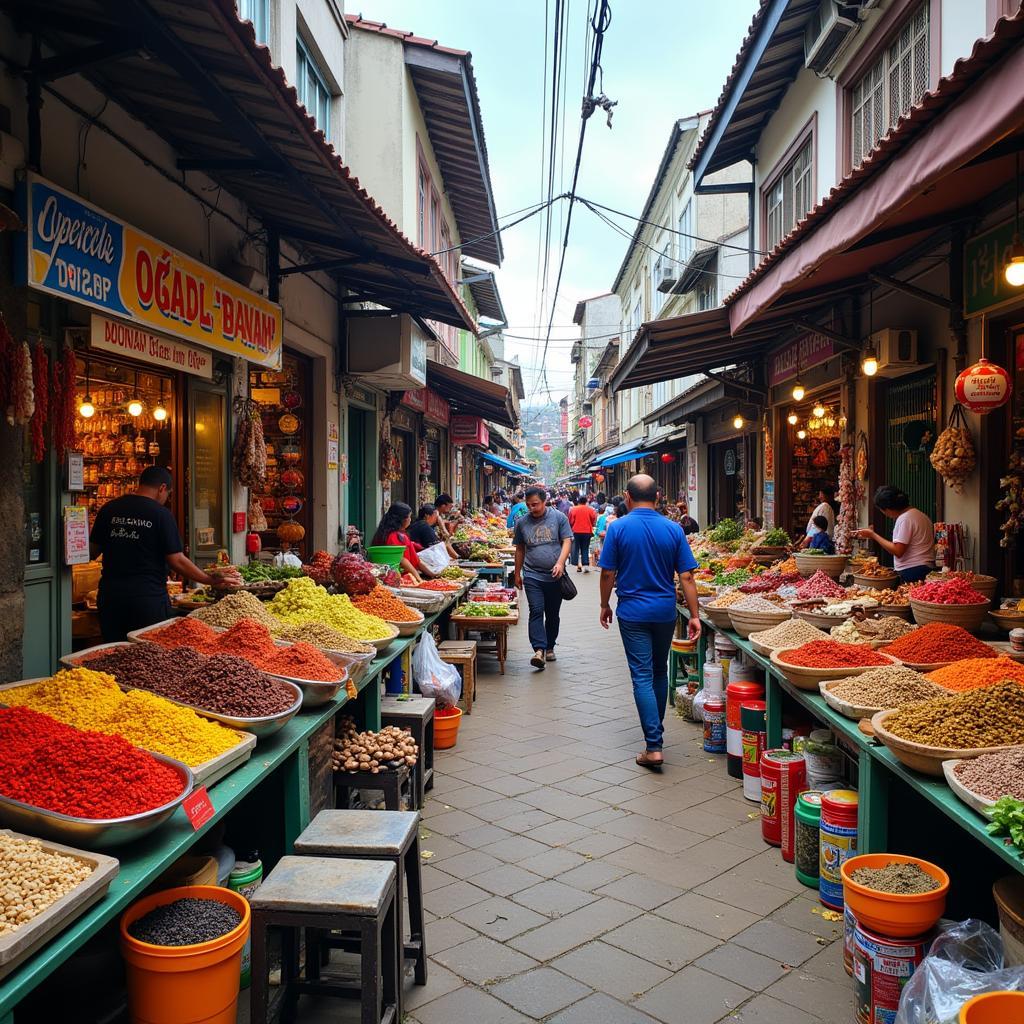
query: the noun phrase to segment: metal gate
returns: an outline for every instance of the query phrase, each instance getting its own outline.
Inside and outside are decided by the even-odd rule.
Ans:
[[[933,522],[936,517],[936,474],[929,460],[929,455],[938,432],[937,423],[936,372],[931,372],[899,381],[889,385],[885,403],[886,427],[886,471],[885,482],[901,489],[908,495],[912,506],[922,510]],[[893,520],[885,519],[885,536],[891,537]]]

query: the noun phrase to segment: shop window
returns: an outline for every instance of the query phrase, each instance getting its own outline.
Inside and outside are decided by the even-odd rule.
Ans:
[[[764,248],[770,252],[796,225],[810,209],[812,202],[813,156],[813,135],[810,133],[792,158],[766,188],[763,193],[765,234]]]
[[[658,290],[658,286],[662,279],[664,269],[667,265],[667,259],[660,251],[656,251],[652,262],[651,279],[651,289],[652,315],[658,315],[664,300],[664,293]],[[653,247],[657,250],[660,246],[660,242]]]
[[[717,278],[706,273],[702,282],[697,290],[697,310],[706,310],[714,308],[717,304]]]
[[[906,20],[892,41],[850,90],[850,130],[852,167],[858,166],[890,129],[920,101],[930,82],[929,2],[925,0]]]
[[[429,187],[429,178],[421,163],[418,170],[418,239],[420,247],[428,251],[430,250],[429,240],[426,236],[426,223],[427,199]]]
[[[212,561],[218,550],[226,547],[225,522],[225,394],[195,387],[192,393],[193,451],[191,468],[190,507],[191,540],[190,550],[194,559],[201,564]]]
[[[269,14],[268,9],[270,0],[238,0],[238,15],[241,21],[248,21],[252,23],[257,42],[266,44],[268,40]]]
[[[693,230],[693,214],[692,201],[687,201],[680,214],[678,224],[678,250],[680,263],[685,264],[692,256],[694,247]]]
[[[305,107],[327,139],[331,137],[330,120],[332,93],[327,83],[327,79],[306,43],[299,35],[296,40],[296,88],[299,100]]]

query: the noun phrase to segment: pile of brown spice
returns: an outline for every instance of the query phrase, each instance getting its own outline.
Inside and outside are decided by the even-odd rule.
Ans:
[[[939,888],[941,883],[934,877],[913,863],[891,862],[881,868],[859,868],[851,871],[851,877],[856,883],[876,891],[904,895],[913,895],[927,893]]]

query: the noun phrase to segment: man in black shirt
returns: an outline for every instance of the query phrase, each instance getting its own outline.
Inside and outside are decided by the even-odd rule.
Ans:
[[[419,507],[417,519],[410,527],[408,531],[409,537],[423,549],[439,543],[439,537],[436,529],[439,517],[438,511],[434,505],[427,503]]]
[[[93,558],[102,555],[102,572],[97,596],[102,634],[105,642],[123,641],[128,632],[146,627],[171,616],[171,608],[167,593],[167,570],[172,570],[185,579],[214,586],[241,583],[237,573],[212,575],[205,572],[185,556],[175,520],[165,506],[171,491],[173,480],[167,469],[151,465],[142,472],[136,492],[107,502],[97,513],[90,536],[90,552]]]

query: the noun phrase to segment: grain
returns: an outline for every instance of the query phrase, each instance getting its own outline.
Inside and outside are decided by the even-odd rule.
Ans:
[[[749,639],[764,647],[771,649],[782,649],[796,647],[808,642],[827,639],[827,634],[803,620],[794,619],[775,626],[767,630],[752,633]]]
[[[185,946],[210,941],[228,933],[238,926],[242,917],[235,908],[217,900],[208,899],[184,898],[157,907],[130,924],[127,929],[129,935],[142,942],[163,946]]]
[[[20,838],[6,832],[0,832],[0,936],[11,933],[32,919],[87,879],[92,874],[92,867],[86,862],[72,856],[44,850],[39,840]]]
[[[965,749],[1024,744],[1024,687],[1012,682],[1004,682],[964,693],[912,705],[890,715],[884,724],[885,729],[898,737],[921,744],[952,749]]]
[[[958,781],[968,789],[986,799],[995,801],[1006,795],[1018,800],[1024,800],[1024,749],[1013,749],[980,756],[974,759],[959,761],[954,767],[954,773]]]
[[[373,653],[376,649],[371,645],[350,638],[340,631],[323,623],[308,621],[298,625],[281,625],[272,631],[277,638],[291,642],[304,641],[322,649],[345,653],[362,654]]]
[[[189,618],[197,619],[211,626],[226,628],[230,627],[240,620],[246,618],[254,620],[262,624],[272,631],[281,626],[280,621],[268,610],[266,605],[249,592],[242,591],[227,595],[209,607],[198,609],[189,614]]]
[[[913,670],[900,666],[885,666],[854,676],[836,680],[828,684],[828,693],[842,701],[856,706],[882,709],[897,708],[916,702],[935,699],[948,695],[944,690]]]
[[[709,607],[716,608],[726,608],[736,604],[746,599],[746,595],[737,590],[732,590],[718,596],[716,599],[709,603]]]
[[[876,891],[906,895],[923,894],[939,888],[941,882],[913,863],[891,862],[881,868],[859,868],[851,872],[852,879],[859,884]]]

